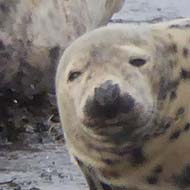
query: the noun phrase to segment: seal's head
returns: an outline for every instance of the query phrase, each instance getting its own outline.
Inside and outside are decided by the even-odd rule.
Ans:
[[[57,82],[58,101],[62,108],[64,120],[69,120],[68,118],[72,117],[72,127],[80,128],[85,131],[97,135],[111,136],[117,132],[125,133],[128,139],[134,137],[144,131],[151,126],[156,113],[156,102],[158,98],[158,82],[156,75],[160,69],[156,69],[160,64],[154,64],[158,61],[156,48],[149,44],[150,37],[146,31],[140,31],[141,35],[135,34],[132,27],[127,33],[124,27],[115,27],[118,29],[110,30],[108,26],[107,28],[99,29],[89,33],[79,39],[67,50],[62,58],[58,69]],[[134,31],[139,31],[135,29]]]
[[[94,130],[95,133],[106,131],[113,127],[120,128],[125,126],[125,129],[129,135],[135,130],[143,126],[151,120],[154,103],[153,97],[147,76],[143,72],[143,68],[149,63],[151,58],[147,51],[135,47],[129,46],[122,47],[114,44],[111,47],[104,44],[100,44],[96,46],[92,45],[90,50],[86,56],[88,57],[87,63],[85,66],[84,72],[77,71],[78,75],[73,78],[72,70],[70,75],[73,85],[81,80],[81,87],[77,86],[83,90],[78,97],[80,102],[78,109],[78,114],[80,119],[84,126]]]

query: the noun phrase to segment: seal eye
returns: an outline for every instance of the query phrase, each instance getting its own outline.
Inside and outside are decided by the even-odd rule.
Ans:
[[[146,60],[145,59],[137,58],[133,58],[135,59],[130,59],[129,62],[130,64],[136,67],[140,67],[144,65],[146,62]]]
[[[68,80],[71,82],[78,78],[82,73],[79,71],[75,71],[77,72],[70,72],[69,75]]]

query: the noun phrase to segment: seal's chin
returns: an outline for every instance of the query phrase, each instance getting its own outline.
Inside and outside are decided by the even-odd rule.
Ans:
[[[117,126],[130,125],[134,125],[136,121],[137,117],[135,117],[135,114],[133,117],[129,117],[129,115],[124,113],[120,113],[122,114],[119,114],[114,117],[110,118],[104,117],[98,118],[94,118],[87,116],[86,115],[82,121],[82,124],[87,127],[90,128],[94,129],[99,128],[106,128],[114,126],[117,127]]]

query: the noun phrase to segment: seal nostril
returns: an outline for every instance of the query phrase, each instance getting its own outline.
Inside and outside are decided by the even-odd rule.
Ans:
[[[115,117],[119,114],[122,113],[128,113],[133,110],[135,103],[134,99],[131,95],[127,94],[122,94],[121,96],[120,88],[118,84],[113,84],[112,81],[107,81],[94,90],[94,97],[90,97],[88,98],[86,103],[84,109],[85,114],[92,119],[110,119]]]
[[[95,100],[98,105],[103,106],[110,106],[116,103],[118,99],[120,96],[120,89],[118,84],[112,84],[112,81],[109,80],[107,81],[100,86],[99,88],[95,88]]]

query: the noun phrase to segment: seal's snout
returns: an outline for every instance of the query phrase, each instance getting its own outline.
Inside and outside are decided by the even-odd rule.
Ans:
[[[87,117],[89,117],[96,120],[99,119],[110,119],[116,117],[118,114],[123,113],[127,113],[131,111],[133,109],[134,105],[134,100],[130,95],[126,94],[121,94],[121,92],[120,85],[110,80],[107,80],[94,89],[94,93],[92,97],[87,100],[84,111],[85,111]]]
[[[120,94],[120,88],[118,84],[112,84],[114,83],[110,80],[107,80],[94,90],[94,106],[99,116],[103,116],[107,118],[111,118],[115,116],[117,113],[119,104]]]
[[[105,107],[110,107],[115,105],[119,103],[118,102],[120,97],[120,88],[118,84],[113,84],[111,80],[107,80],[107,81],[100,85],[100,87],[96,88],[95,89],[95,94],[94,96],[96,104],[99,104],[97,105],[107,108]]]

